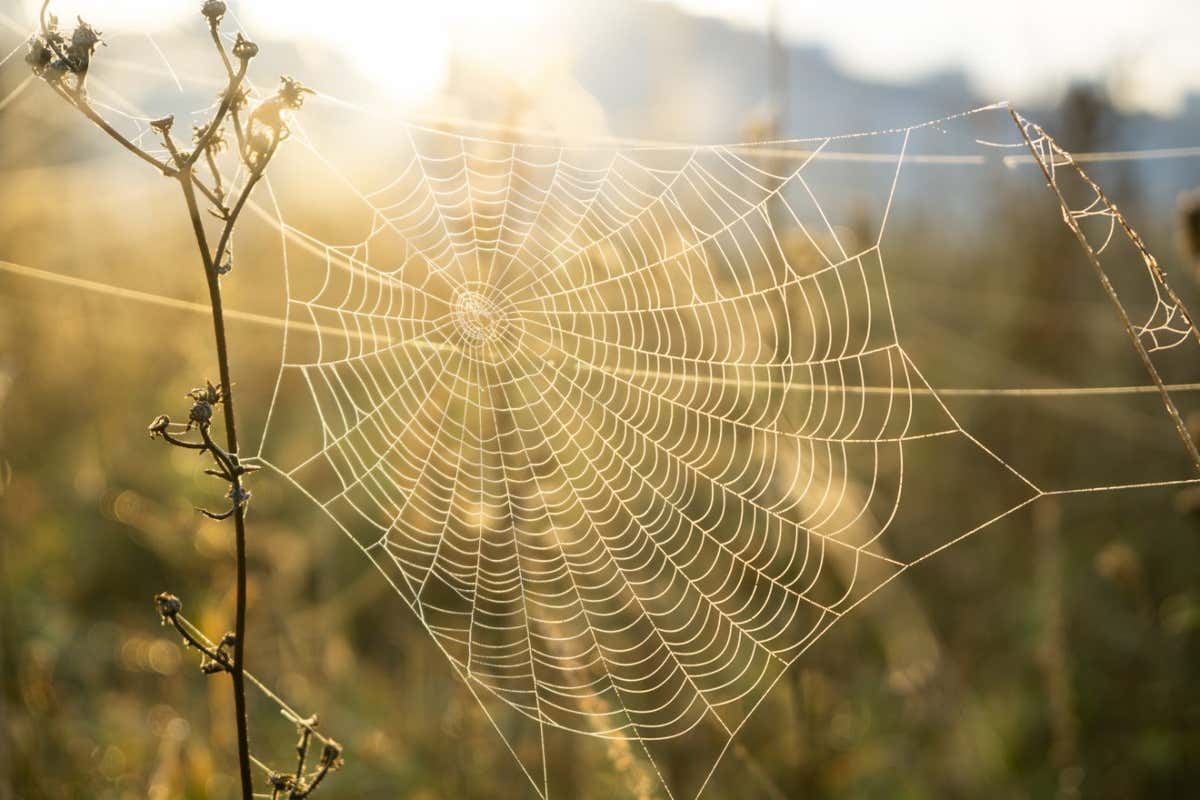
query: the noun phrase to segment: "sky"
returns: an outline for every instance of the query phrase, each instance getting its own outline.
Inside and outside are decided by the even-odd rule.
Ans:
[[[1050,101],[1073,80],[1104,81],[1122,108],[1168,115],[1181,110],[1189,92],[1200,92],[1200,0],[1050,0],[1034,5],[963,0],[826,0],[777,0],[781,31],[790,42],[825,47],[841,67],[858,76],[899,83],[943,70],[962,70],[979,96],[1022,103]],[[363,73],[383,83],[398,99],[414,105],[436,93],[444,79],[452,48],[466,49],[506,70],[535,70],[549,49],[541,24],[570,0],[441,0],[431,3],[361,0],[255,0],[230,3],[242,23],[259,36],[311,40],[350,54]],[[65,20],[79,13],[117,29],[169,25],[195,13],[199,0],[55,0],[54,5]],[[690,14],[719,17],[742,27],[765,28],[774,0],[653,0],[669,3]],[[0,6],[10,17],[32,20],[38,0],[0,0]]]
[[[1024,103],[1052,98],[1074,80],[1105,82],[1121,107],[1167,115],[1180,110],[1190,92],[1200,92],[1200,0],[1046,0],[1037,4],[981,2],[977,0],[790,0],[778,0],[779,27],[788,41],[825,46],[840,66],[854,74],[878,80],[901,82],[942,70],[962,69],[980,96]],[[723,18],[744,26],[764,28],[771,16],[772,0],[664,0],[690,13]]]

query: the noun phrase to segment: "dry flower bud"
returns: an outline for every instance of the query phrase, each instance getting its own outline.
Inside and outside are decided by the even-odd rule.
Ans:
[[[213,414],[212,405],[202,400],[196,402],[191,408],[189,412],[189,424],[202,425],[206,425],[211,421]]]
[[[206,149],[214,154],[223,152],[226,148],[227,144],[224,128],[220,126],[209,140],[207,140]],[[205,141],[209,131],[209,125],[193,125],[193,143],[198,145]]]
[[[177,597],[169,593],[163,592],[155,596],[155,602],[160,614],[164,621],[175,616],[182,611],[182,601]]]
[[[93,49],[101,40],[100,33],[95,30],[91,25],[78,18],[78,25],[72,35],[71,45],[75,46]]]
[[[101,35],[90,25],[78,17],[78,25],[72,34],[70,43],[67,49],[67,57],[71,71],[81,76],[85,75],[89,67],[91,58],[97,45],[101,42]]]
[[[340,766],[342,751],[341,746],[336,742],[331,740],[324,745],[321,762],[332,767]]]
[[[232,48],[232,52],[235,57],[242,61],[246,61],[258,55],[259,50],[258,45],[251,41],[246,39],[239,33]]]
[[[267,782],[276,792],[293,790],[296,786],[294,777],[287,774],[272,772],[268,777]]]
[[[210,404],[215,405],[221,402],[221,389],[210,381],[206,380],[205,386],[194,388],[185,394],[194,400],[206,402]]]
[[[281,76],[281,84],[277,96],[284,107],[295,110],[302,106],[305,94],[314,94],[315,92],[289,76]]]
[[[158,415],[148,427],[151,438],[155,438],[165,432],[171,423],[169,416],[165,415]]]
[[[41,75],[44,70],[48,67],[53,59],[53,53],[42,38],[38,37],[30,40],[29,45],[29,49],[25,57],[25,61],[36,74]]]
[[[215,26],[220,23],[226,11],[226,4],[220,0],[206,0],[203,4],[201,10],[201,14],[208,19],[211,25]]]

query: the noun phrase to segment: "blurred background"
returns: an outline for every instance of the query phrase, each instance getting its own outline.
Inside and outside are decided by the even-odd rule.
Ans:
[[[0,89],[0,798],[221,798],[233,796],[233,728],[226,680],[204,678],[173,635],[158,626],[151,598],[165,589],[181,596],[188,616],[215,637],[233,624],[231,529],[194,512],[220,498],[195,458],[148,442],[144,427],[158,412],[182,413],[184,392],[215,372],[207,315],[146,296],[204,303],[204,288],[176,187],[129,158],[29,75],[20,55],[36,18],[36,3],[0,0]],[[620,137],[673,142],[760,141],[870,131],[918,123],[1006,99],[1076,153],[1145,239],[1181,295],[1196,308],[1200,231],[1200,7],[1188,2],[1055,2],[1031,11],[946,2],[791,4],[715,0],[389,4],[347,1],[230,4],[235,18],[264,49],[251,78],[268,91],[279,74],[293,74],[319,91],[301,114],[320,150],[343,170],[369,176],[404,118],[457,130],[455,118],[582,139]],[[1184,797],[1200,778],[1200,496],[1181,488],[1064,496],[1035,504],[902,575],[830,632],[775,687],[722,763],[706,797]],[[268,475],[255,482],[251,540],[251,668],[347,747],[347,764],[323,792],[326,797],[486,798],[535,796],[501,740],[398,597],[317,509]],[[887,224],[887,264],[900,338],[933,387],[1046,388],[1143,384],[1148,381],[1035,165],[975,144],[996,132],[971,122],[926,129],[913,153],[984,153],[983,164],[913,163]],[[1193,477],[1156,396],[1068,397],[955,396],[948,404],[960,423],[1042,487],[1062,489]],[[208,107],[223,81],[194,2],[56,2],[62,20],[81,14],[105,34],[90,84],[94,99],[133,136],[153,117]],[[629,754],[566,744],[551,757],[566,797],[664,797]],[[226,283],[231,308],[278,318],[284,311],[278,233],[256,218],[239,235],[240,267]],[[949,535],[954,506],[991,509],[992,472],[921,451],[906,467],[933,486],[919,524]],[[229,323],[245,425],[259,428],[279,361],[279,331],[243,318]],[[273,167],[287,220],[337,218],[311,155],[290,144]],[[831,169],[820,190],[850,235],[879,221],[877,207]],[[272,706],[255,697],[251,718],[257,754],[288,763],[294,732]],[[1179,365],[1180,379],[1197,380],[1193,363]],[[1127,254],[1112,269],[1141,269]],[[1186,412],[1197,393],[1177,395]],[[691,770],[684,752],[671,769]]]

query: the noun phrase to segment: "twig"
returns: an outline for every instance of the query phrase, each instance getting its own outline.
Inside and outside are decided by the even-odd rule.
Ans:
[[[162,414],[148,427],[152,438],[160,438],[174,446],[209,454],[217,467],[205,472],[228,482],[231,507],[224,513],[201,512],[217,521],[233,517],[235,529],[236,591],[235,630],[214,647],[208,646],[179,618],[180,600],[166,593],[156,598],[163,621],[170,622],[189,645],[205,654],[204,671],[230,673],[234,697],[242,800],[253,797],[245,685],[245,667],[247,570],[245,508],[250,496],[242,480],[251,469],[240,464],[228,345],[219,277],[228,271],[226,256],[237,219],[287,131],[282,112],[299,108],[307,89],[286,76],[277,95],[263,102],[243,127],[240,114],[246,96],[243,86],[250,62],[258,53],[258,47],[239,34],[231,53],[226,51],[218,30],[226,9],[224,0],[206,0],[201,8],[228,79],[217,109],[207,124],[196,129],[192,150],[182,153],[171,134],[174,119],[170,115],[152,122],[171,159],[162,161],[116,130],[88,101],[85,88],[86,75],[101,35],[81,19],[68,44],[58,29],[56,19],[48,14],[49,0],[44,0],[39,14],[41,35],[31,40],[26,62],[56,93],[131,154],[179,182],[201,260],[209,297],[220,383],[187,393],[194,400],[184,434],[197,427],[201,442],[190,441],[172,433],[170,419]],[[227,117],[231,119],[238,142],[238,156],[250,172],[232,210],[224,206],[225,190],[215,156],[220,146],[221,128]],[[303,772],[312,725],[303,727],[298,765],[291,790],[292,797],[307,797],[340,758],[340,748],[328,741],[319,771],[306,782]],[[197,194],[211,202],[223,224],[216,249],[210,249]],[[213,440],[210,428],[216,405],[224,406],[225,447]],[[196,175],[195,166],[202,156],[213,177],[213,189]],[[73,86],[67,82],[68,75],[75,78]],[[232,657],[224,649],[232,646]]]
[[[264,174],[265,166],[273,156],[279,144],[278,135],[272,141],[266,157],[262,163],[251,168],[251,172],[236,202],[228,214],[215,251],[214,260],[217,265],[225,265],[224,257],[235,225],[253,190]],[[222,267],[226,273],[227,268]]]
[[[201,665],[201,669],[208,674],[218,671],[232,672],[233,665],[229,656],[224,647],[233,643],[233,634],[228,634],[223,637],[219,645],[214,648],[203,642],[193,634],[191,630],[181,622],[182,602],[174,595],[167,593],[161,593],[154,598],[162,621],[166,624],[171,624],[184,640],[187,645],[200,651],[206,659]],[[216,665],[215,669],[209,665]]]
[[[320,734],[316,729],[318,722],[316,715],[301,719],[287,705],[250,673],[246,672],[246,677],[268,698],[278,704],[284,717],[294,723],[298,729],[297,766],[293,773],[281,773],[273,770],[254,756],[250,755],[250,762],[266,773],[268,783],[273,787],[272,798],[288,800],[298,800],[309,797],[332,771],[342,764],[342,748],[338,742]],[[186,645],[202,653],[201,669],[207,674],[232,671],[234,666],[225,648],[233,644],[233,634],[226,634],[216,645],[182,614],[182,601],[173,594],[161,593],[154,599],[163,624],[170,624],[182,638]],[[306,776],[304,769],[314,740],[322,742],[322,755],[316,770]]]
[[[82,78],[86,71],[85,67],[79,77],[79,85],[73,90],[60,80],[47,80],[56,93],[79,111],[111,138],[136,157],[153,166],[168,177],[178,177],[178,170],[150,154],[119,132],[100,114],[90,104],[83,89]],[[70,66],[69,56],[62,49],[60,36],[47,19],[47,14],[50,0],[44,0],[39,16],[41,39],[37,41],[64,64]],[[194,179],[200,192],[218,207],[222,206],[221,200],[215,192],[198,179]],[[48,61],[40,64],[31,59],[27,59],[37,74],[43,74],[47,69],[56,66]]]
[[[1167,282],[1159,266],[1138,235],[1103,192],[1065,151],[1039,126],[1026,120],[1010,107],[1010,114],[1028,149],[1039,165],[1049,188],[1059,203],[1064,222],[1079,243],[1102,288],[1118,315],[1128,338],[1159,393],[1164,406],[1169,414],[1194,466],[1200,472],[1200,451],[1189,433],[1164,381],[1101,262],[1099,254],[1089,241],[1078,223],[1053,171],[1055,155],[1063,156],[1114,217],[1133,246],[1139,251],[1155,285],[1164,289],[1188,326],[1188,334],[1200,343],[1200,330],[1194,323],[1186,307]],[[1030,129],[1049,146],[1049,162],[1037,148],[1030,134]]]

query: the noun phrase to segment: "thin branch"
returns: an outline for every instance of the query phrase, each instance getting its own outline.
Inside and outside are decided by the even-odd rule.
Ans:
[[[233,666],[229,656],[222,648],[230,637],[228,635],[215,649],[196,637],[188,627],[181,622],[180,612],[183,605],[176,596],[166,593],[161,593],[155,598],[162,622],[171,624],[183,639],[187,645],[201,652],[210,662],[219,665],[222,671],[231,671]]]
[[[213,178],[214,186],[214,191],[219,201],[218,206],[223,205],[224,197],[224,191],[221,174],[215,159],[214,148],[211,146],[205,149],[206,163]]]
[[[124,148],[142,160],[154,167],[167,177],[178,178],[180,174],[179,170],[150,154],[135,144],[118,131],[83,98],[65,87],[51,83],[52,88],[104,132]],[[224,208],[220,197],[200,179],[192,175],[191,180],[194,186],[210,201],[219,208]]]
[[[256,185],[263,176],[266,166],[274,155],[279,143],[277,131],[269,149],[262,159],[252,169],[249,177],[238,198],[229,213],[217,245],[213,259],[216,264],[220,265],[224,264],[224,256],[237,220]]]
[[[309,797],[318,787],[332,769],[336,768],[341,757],[341,749],[335,742],[327,742],[324,747],[319,769],[305,788],[299,791],[293,791],[290,800],[302,800]]]
[[[226,72],[227,77],[230,82],[234,80],[235,72],[224,44],[220,37],[218,20],[210,20],[209,28],[212,40],[218,52]],[[230,114],[239,151],[244,160],[245,143],[238,105],[235,103],[231,110]]]
[[[1045,158],[1040,154],[1029,133],[1030,126],[1049,144],[1051,165],[1057,151],[1071,159],[1044,130],[1021,117],[1014,109],[1010,108],[1010,114],[1028,149],[1039,165],[1049,188],[1059,203],[1064,222],[1079,243],[1103,290],[1118,315],[1127,336],[1158,391],[1164,406],[1172,420],[1194,466],[1200,472],[1200,452],[1168,390],[1166,384],[1144,344],[1108,275],[1096,250],[1089,241],[1072,213],[1072,209]],[[1099,200],[1118,217],[1123,229],[1133,245],[1140,250],[1144,258],[1149,255],[1141,240],[1098,187],[1076,164],[1074,169],[1096,193]],[[1194,324],[1186,308],[1167,284],[1161,270],[1151,255],[1145,263],[1157,285],[1166,286],[1167,291],[1188,324],[1190,332],[1200,341],[1200,331]]]
[[[253,792],[250,770],[246,705],[243,670],[244,659],[246,604],[246,544],[244,504],[236,500],[241,491],[240,477],[235,474],[231,482],[235,500],[233,511],[235,527],[236,594],[234,660],[234,667],[231,671],[235,704],[240,772],[244,798],[249,798]],[[238,445],[223,308],[218,274],[208,248],[207,240],[191,180],[191,165],[182,170],[180,180],[198,248],[202,258],[210,297],[221,390],[221,400],[225,407],[226,446],[230,452],[238,452]]]
[[[241,58],[238,69],[230,79],[226,90],[223,94],[220,105],[191,154],[187,157],[185,166],[191,167],[205,150],[210,146],[231,106],[237,97],[241,84],[245,77],[249,63],[250,58]]]

